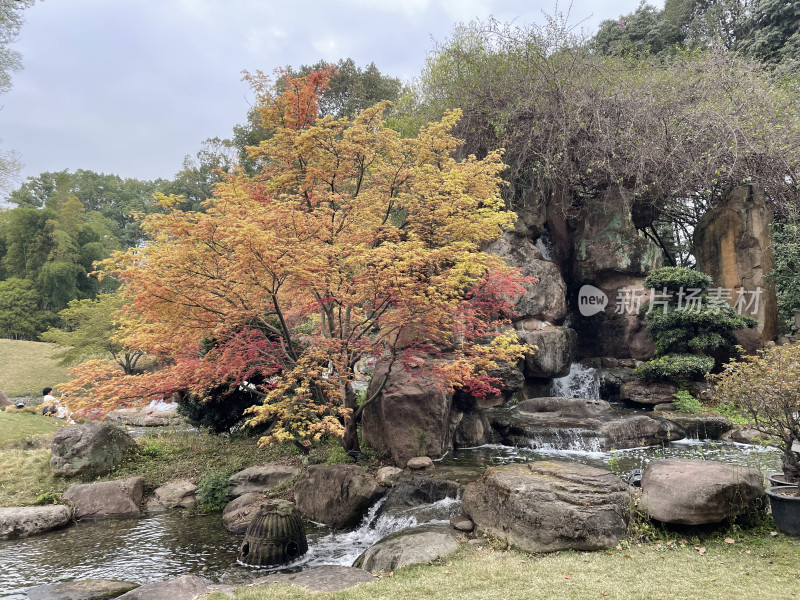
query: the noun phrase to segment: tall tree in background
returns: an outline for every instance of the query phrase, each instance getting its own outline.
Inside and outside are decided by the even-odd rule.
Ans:
[[[299,77],[286,77],[276,89],[259,74],[249,76],[259,97],[258,113],[274,134],[249,152],[263,169],[253,177],[238,171],[216,187],[216,194],[203,213],[176,210],[149,216],[144,223],[152,242],[107,261],[107,268],[123,282],[121,292],[133,303],[123,316],[121,340],[165,360],[163,370],[135,377],[98,363],[85,363],[65,389],[75,401],[71,408],[99,409],[181,392],[202,399],[223,387],[249,389],[261,400],[253,409],[253,420],[269,426],[263,442],[290,441],[307,444],[324,436],[343,437],[346,449],[358,449],[357,423],[361,411],[379,392],[357,407],[353,385],[355,365],[367,355],[389,361],[389,370],[406,368],[418,353],[447,353],[449,360],[436,371],[443,387],[460,387],[476,395],[496,392],[487,371],[495,359],[516,360],[524,349],[512,332],[501,333],[522,279],[499,259],[480,250],[514,221],[499,195],[500,152],[458,161],[451,157],[459,142],[450,134],[459,112],[450,112],[409,139],[384,126],[385,102],[349,118],[318,117],[320,98],[332,71],[328,69]]]
[[[154,210],[153,195],[165,187],[168,183],[162,180],[150,181],[130,178],[124,179],[116,175],[109,175],[81,169],[72,173],[67,170],[56,172],[44,172],[37,176],[28,177],[22,185],[11,193],[8,202],[22,207],[43,208],[59,208],[69,198],[74,196],[80,201],[87,213],[98,212],[111,221],[113,234],[124,248],[140,244],[144,239],[140,226],[140,222],[144,215]]]
[[[341,59],[335,64],[321,60],[311,66],[303,65],[296,70],[290,66],[275,72],[287,82],[293,78],[307,76],[311,73],[332,69],[329,85],[322,91],[318,103],[319,115],[352,118],[361,111],[381,101],[396,101],[400,96],[402,85],[399,79],[385,75],[372,62],[366,68],[358,67],[351,58]],[[246,124],[234,126],[233,144],[238,150],[241,167],[252,174],[258,167],[246,148],[257,146],[273,134],[269,124],[264,122],[258,106],[248,112]]]

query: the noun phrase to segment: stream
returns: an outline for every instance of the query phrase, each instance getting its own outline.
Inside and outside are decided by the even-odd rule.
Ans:
[[[442,517],[460,514],[460,498],[447,498],[434,504],[400,512],[380,513],[382,499],[373,506],[357,528],[344,532],[307,521],[308,553],[290,565],[269,569],[247,566],[237,563],[238,548],[244,536],[230,533],[223,526],[220,514],[188,514],[176,511],[136,519],[78,523],[68,528],[19,540],[0,541],[0,598],[4,600],[26,600],[25,590],[33,586],[67,580],[104,578],[131,581],[142,584],[160,581],[187,574],[195,574],[212,583],[241,584],[274,571],[290,572],[321,565],[351,565],[361,553],[387,535],[417,525],[448,522]],[[652,460],[662,458],[689,458],[719,461],[758,469],[765,475],[781,469],[780,453],[775,449],[709,440],[685,439],[662,445],[621,450],[597,451],[596,445],[569,430],[561,430],[557,444],[530,443],[537,448],[490,445],[451,451],[435,463],[435,476],[465,484],[475,480],[488,466],[544,460],[568,460],[609,469],[623,477]],[[555,380],[551,396],[599,398],[599,387],[595,371],[575,364],[569,376]]]

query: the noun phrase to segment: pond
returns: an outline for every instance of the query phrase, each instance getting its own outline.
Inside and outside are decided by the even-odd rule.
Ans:
[[[25,600],[25,589],[37,585],[72,579],[106,578],[133,581],[141,584],[159,581],[186,574],[196,574],[211,582],[240,584],[271,571],[237,564],[238,548],[243,538],[224,529],[219,514],[205,515],[174,512],[137,519],[81,523],[65,529],[21,540],[0,541],[0,598],[7,600]],[[764,474],[780,470],[780,453],[767,448],[703,440],[683,440],[662,446],[605,452],[539,450],[493,445],[450,452],[436,464],[436,475],[465,482],[476,479],[486,466],[548,459],[569,460],[609,468],[623,475],[655,458],[680,457],[700,458],[759,468]],[[355,530],[339,531],[308,522],[309,552],[295,563],[278,570],[291,571],[324,564],[349,565],[365,550],[386,535],[411,526],[444,521],[430,521],[423,515],[442,514],[438,511],[379,514],[380,500]],[[459,499],[446,499],[445,513],[453,515],[460,511]]]

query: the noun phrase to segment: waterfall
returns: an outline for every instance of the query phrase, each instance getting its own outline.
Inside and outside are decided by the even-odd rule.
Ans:
[[[596,369],[585,365],[579,362],[575,362],[571,365],[569,374],[563,377],[553,379],[552,385],[550,389],[550,396],[555,397],[584,398],[591,399],[600,399],[600,388],[599,375]]]
[[[318,537],[309,534],[309,552],[295,563],[283,567],[301,566],[308,567],[332,564],[350,566],[358,556],[381,539],[392,533],[419,525],[447,523],[447,519],[443,520],[426,518],[421,509],[443,509],[452,516],[460,512],[461,500],[448,497],[428,505],[410,508],[399,513],[394,512],[377,515],[385,501],[385,497],[374,504],[363,518],[359,526],[354,531],[334,531]]]

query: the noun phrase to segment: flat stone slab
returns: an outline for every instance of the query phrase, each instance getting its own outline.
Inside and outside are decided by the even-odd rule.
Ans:
[[[611,412],[600,412],[593,414],[572,414],[565,412],[531,412],[516,408],[511,410],[505,409],[494,409],[487,412],[496,440],[512,446],[560,450],[601,451],[656,445],[684,438],[686,433],[678,424],[663,418],[640,414],[619,414]]]
[[[374,582],[377,578],[370,573],[361,569],[352,567],[328,565],[307,569],[297,573],[285,574],[279,573],[258,579],[246,587],[255,587],[278,584],[292,584],[310,592],[319,593],[333,592],[352,588],[361,584]]]
[[[0,539],[22,538],[38,534],[67,525],[72,517],[72,510],[66,505],[51,505],[49,506],[36,506],[0,508]]]
[[[29,600],[104,600],[117,597],[139,587],[137,583],[124,581],[101,579],[89,579],[80,581],[62,582],[37,586],[26,591]]]
[[[97,520],[113,518],[129,518],[141,516],[139,505],[143,500],[144,479],[140,477],[132,477],[124,480],[108,481],[86,484],[79,484],[68,488],[61,498],[73,504],[75,520]]]

